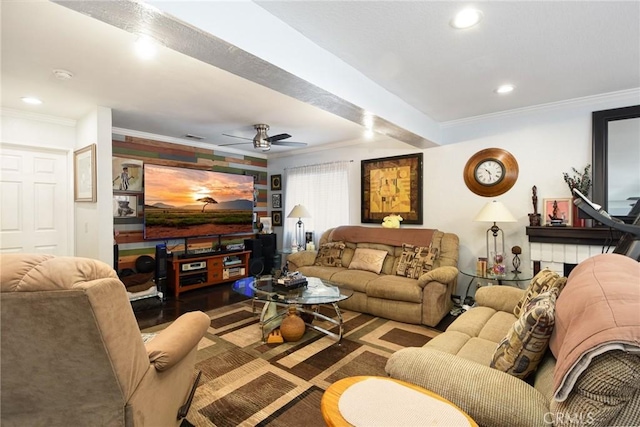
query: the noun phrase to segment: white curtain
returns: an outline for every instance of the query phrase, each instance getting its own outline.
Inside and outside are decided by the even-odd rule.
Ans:
[[[297,218],[291,218],[287,217],[296,204],[301,204],[310,212],[311,218],[302,218],[305,232],[313,231],[316,247],[320,237],[325,230],[341,225],[347,225],[349,221],[349,161],[327,163],[285,169],[284,185],[285,191],[283,217],[284,224],[283,249],[290,249],[295,238]]]

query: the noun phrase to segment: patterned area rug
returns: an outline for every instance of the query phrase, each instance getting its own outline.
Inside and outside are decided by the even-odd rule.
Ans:
[[[406,324],[351,311],[342,311],[344,322],[344,337],[339,345],[331,338],[309,329],[300,341],[280,344],[262,344],[258,316],[261,307],[257,304],[254,315],[250,300],[217,309],[207,313],[211,318],[211,326],[199,345],[197,368],[202,371],[202,377],[187,418],[193,425],[222,427],[241,426],[325,426],[320,409],[320,401],[323,393],[330,384],[342,378],[358,375],[373,375],[386,376],[384,369],[387,359],[393,352],[408,346],[421,346],[441,332],[424,326]],[[330,323],[314,321],[317,325],[338,332]],[[142,331],[151,332],[165,328],[166,324]],[[321,313],[331,317],[331,310],[321,307]]]

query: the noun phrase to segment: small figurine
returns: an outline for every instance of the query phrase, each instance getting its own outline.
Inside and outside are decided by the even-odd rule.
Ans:
[[[382,227],[385,228],[400,228],[400,222],[404,220],[403,219],[400,215],[392,214],[383,218]]]
[[[521,264],[521,262],[519,256],[522,252],[522,251],[521,247],[517,246],[513,246],[515,247],[512,247],[511,251],[514,256],[512,262],[514,268],[515,269],[511,272],[517,274],[522,272],[518,270]]]
[[[538,212],[538,206],[537,187],[534,185],[532,188],[532,194],[533,192],[532,198],[533,208],[534,212],[529,214],[530,226],[540,226],[541,224],[541,216]]]

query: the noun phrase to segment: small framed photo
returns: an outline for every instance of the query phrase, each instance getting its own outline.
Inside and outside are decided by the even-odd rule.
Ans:
[[[137,195],[122,195],[118,194],[113,196],[113,218],[135,218],[138,214],[137,199]]]
[[[282,188],[282,178],[280,174],[276,174],[278,175],[272,175],[271,178],[271,187],[270,187],[272,191],[280,191]]]
[[[264,234],[268,234],[272,233],[272,218],[268,217],[260,217],[260,220],[259,220],[262,225],[262,231],[260,231]]]
[[[272,211],[271,216],[271,218],[273,226],[282,226],[282,211],[278,210],[279,211]]]
[[[96,144],[92,144],[74,152],[74,200],[78,202],[97,202],[96,171]]]
[[[572,215],[573,203],[571,198],[545,198],[543,201],[543,221],[545,225],[568,226],[572,226]]]
[[[272,194],[272,208],[274,208],[278,209],[282,208],[281,201],[281,194],[279,193],[275,194]]]
[[[112,188],[114,191],[133,192],[142,192],[143,161],[135,159],[112,157]]]

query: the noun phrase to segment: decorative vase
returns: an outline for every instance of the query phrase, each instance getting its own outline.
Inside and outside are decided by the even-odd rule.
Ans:
[[[498,276],[502,276],[506,274],[506,265],[504,262],[504,256],[501,252],[496,253],[492,252],[492,262],[493,260],[492,271],[493,275]]]
[[[301,339],[304,334],[305,330],[305,324],[302,318],[297,314],[297,310],[295,306],[290,306],[288,310],[288,314],[282,321],[280,328],[281,334],[285,341],[297,341]]]
[[[580,218],[579,215],[579,209],[574,203],[572,207],[572,226],[575,227],[584,227],[585,225],[585,219]],[[572,200],[572,204],[576,199],[575,196]]]

